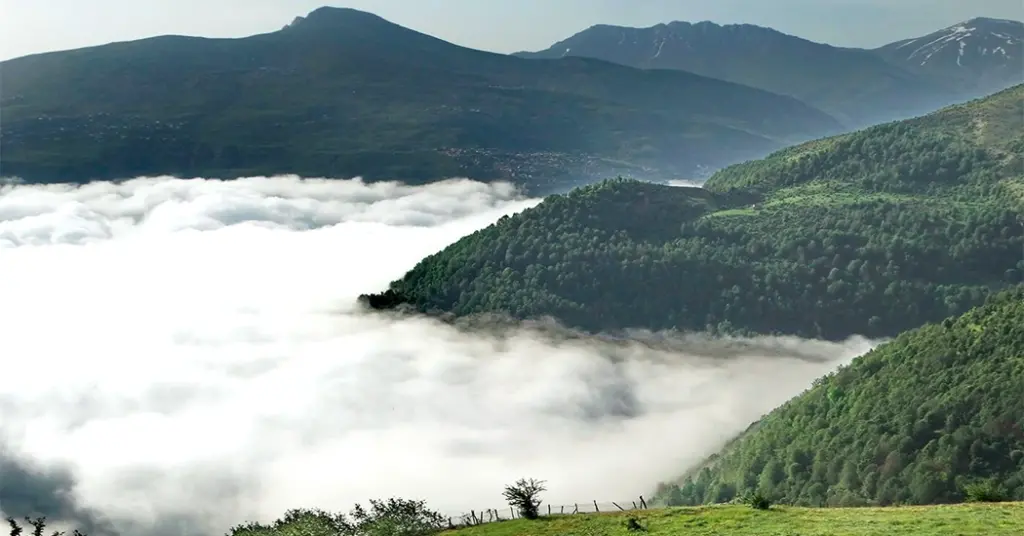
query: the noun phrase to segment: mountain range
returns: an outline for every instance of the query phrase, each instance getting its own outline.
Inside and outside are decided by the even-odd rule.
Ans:
[[[34,182],[79,181],[151,174],[201,175],[226,177],[284,173],[324,176],[354,176],[421,182],[456,175],[485,179],[507,179],[532,187],[545,180],[572,180],[618,172],[634,175],[687,173],[700,166],[717,166],[754,157],[797,141],[842,129],[836,119],[791,97],[686,72],[641,70],[585,58],[551,61],[535,61],[461,47],[397,25],[369,13],[340,8],[320,8],[276,32],[235,39],[165,36],[62,52],[34,55],[3,62],[0,92],[4,114],[2,174]]]
[[[274,32],[235,39],[166,36],[23,57],[1,63],[0,99],[5,127],[0,132],[0,175],[30,182],[74,182],[158,174],[225,177],[294,173],[306,176],[352,176],[422,182],[458,175],[485,180],[510,180],[533,192],[563,191],[573,185],[615,175],[651,178],[689,177],[766,154],[791,144],[963,100],[966,90],[953,90],[934,73],[910,71],[874,52],[830,47],[754,26],[674,23],[644,30],[599,26],[571,38],[572,47],[555,46],[557,59],[527,59],[464,48],[353,9],[320,8]],[[560,48],[584,49],[592,42],[596,50],[633,50],[629,54],[600,59],[567,55]],[[1018,45],[983,45],[1009,62],[1019,56]],[[993,81],[1013,76],[1011,67],[982,67]],[[998,35],[1018,35],[1001,24]],[[934,70],[944,54],[937,54],[928,68]]]
[[[645,28],[596,25],[540,51],[515,53],[522,58],[590,57],[639,68],[682,70],[792,96],[830,113],[851,128],[919,115],[945,105],[989,94],[1024,81],[1024,23],[986,18],[975,18],[923,37],[899,41],[875,50],[836,47],[796,37],[771,29],[748,24],[719,25],[708,21],[695,23],[677,21]]]

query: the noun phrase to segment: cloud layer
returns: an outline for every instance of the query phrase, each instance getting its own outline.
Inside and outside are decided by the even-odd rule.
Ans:
[[[36,475],[37,494],[51,496],[51,515],[90,523],[100,532],[105,518],[122,533],[217,534],[244,520],[269,521],[294,506],[346,511],[354,502],[393,495],[427,499],[433,507],[452,514],[501,506],[501,486],[522,476],[547,479],[553,504],[630,499],[704,456],[762,414],[804,389],[813,379],[867,350],[871,343],[858,339],[842,345],[783,338],[726,343],[697,337],[619,342],[568,336],[558,330],[527,326],[483,333],[423,319],[364,314],[353,303],[359,293],[383,288],[422,258],[501,217],[536,204],[508,186],[455,180],[424,187],[276,177],[224,181],[163,177],[72,187],[5,186],[0,189],[0,323],[5,329],[0,341],[0,438],[6,449],[0,462],[0,510],[46,510],[44,496],[34,506],[13,502],[12,474]]]

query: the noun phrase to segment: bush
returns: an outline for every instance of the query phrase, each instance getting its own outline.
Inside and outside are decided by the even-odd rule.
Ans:
[[[742,502],[755,509],[762,510],[766,510],[770,508],[771,502],[769,498],[759,492],[754,492],[744,496]]]
[[[986,480],[966,485],[964,491],[967,502],[1004,502],[1009,500],[1009,495],[1003,487],[997,482],[993,480]]]
[[[628,531],[635,532],[645,532],[649,529],[640,523],[637,517],[631,516],[626,520],[626,527]]]
[[[424,501],[391,498],[384,501],[370,500],[371,509],[367,510],[357,504],[350,514],[351,521],[348,525],[352,535],[372,535],[387,536],[400,534],[404,536],[424,536],[433,534],[445,528],[445,518],[438,513],[427,508]]]
[[[539,516],[539,509],[541,502],[538,497],[541,492],[546,491],[544,485],[545,481],[538,481],[534,479],[521,479],[513,485],[506,486],[503,495],[509,505],[515,508],[519,511],[521,517],[528,519],[537,519]]]
[[[232,529],[228,536],[259,536],[268,533],[276,534],[285,527],[292,527],[304,536],[428,536],[439,532],[447,527],[445,519],[438,513],[427,508],[424,501],[391,498],[386,500],[370,500],[370,509],[357,504],[348,515],[330,513],[319,510],[296,509],[288,511],[283,518],[270,525],[255,523],[237,526]]]

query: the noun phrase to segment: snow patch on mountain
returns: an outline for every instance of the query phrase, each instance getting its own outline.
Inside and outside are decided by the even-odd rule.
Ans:
[[[965,67],[978,58],[988,57],[987,61],[992,61],[992,56],[1001,56],[1003,61],[1020,60],[1020,49],[1024,40],[1024,22],[992,19],[974,19],[959,23],[929,35],[892,44],[896,50],[903,50],[906,54],[905,59],[924,66],[935,57],[951,57],[954,50],[956,65]]]

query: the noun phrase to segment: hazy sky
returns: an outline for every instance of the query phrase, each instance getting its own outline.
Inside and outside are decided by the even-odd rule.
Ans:
[[[392,21],[465,46],[500,52],[541,49],[593,24],[603,23],[644,27],[673,20],[710,20],[721,23],[745,22],[767,26],[813,40],[844,46],[874,47],[899,39],[918,36],[975,16],[1024,20],[1024,0],[515,0],[350,0],[346,2],[319,0],[0,0],[0,58],[5,59],[38,52],[73,48],[163,34],[215,36],[239,36],[272,31],[322,5],[351,7],[376,13]]]

